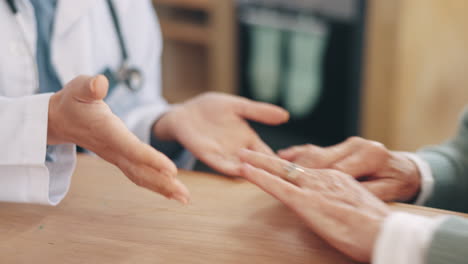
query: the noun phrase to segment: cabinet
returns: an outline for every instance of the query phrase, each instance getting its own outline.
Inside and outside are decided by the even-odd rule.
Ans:
[[[163,84],[165,97],[171,102],[179,102],[206,91],[215,91],[233,94],[237,92],[236,31],[235,0],[153,0],[160,22],[164,40],[163,65]]]
[[[262,88],[255,79],[262,80],[268,80],[268,73],[277,71],[267,71],[267,78],[250,69],[252,62],[256,62],[259,49],[254,45],[257,32],[256,27],[275,32],[280,32],[279,57],[274,60],[267,60],[267,56],[263,56],[262,60],[279,65],[277,78],[273,85],[279,91],[272,102],[288,109],[288,103],[286,99],[294,91],[300,96],[306,97],[311,95],[308,91],[319,90],[316,102],[304,115],[292,114],[289,123],[273,127],[255,123],[252,125],[262,138],[274,149],[279,149],[294,145],[309,143],[320,145],[328,145],[335,144],[358,133],[360,115],[359,110],[361,91],[361,80],[363,37],[365,21],[366,1],[351,1],[347,0],[327,1],[309,1],[249,0],[242,3],[239,10],[241,14],[240,46],[241,50],[240,63],[240,94],[246,97],[258,99],[258,87]],[[308,56],[317,49],[316,41],[321,38],[313,34],[313,43],[307,41],[302,50],[292,44],[291,39],[303,34],[301,24],[297,22],[305,18],[309,21],[313,18],[326,29],[326,39],[323,43],[323,49],[318,56]],[[286,73],[293,73],[310,74],[313,78],[296,78],[296,83],[301,83],[302,91],[298,90]],[[297,66],[297,54],[301,55],[308,61]],[[319,85],[315,86],[314,81],[318,79],[322,80]],[[314,25],[307,22],[308,30]],[[294,62],[292,54],[295,49]],[[266,62],[261,66],[268,66]],[[310,62],[315,65],[310,67]],[[289,107],[294,103],[289,102]]]
[[[360,123],[360,128],[347,131],[342,127],[334,129],[326,128],[327,131],[344,131],[342,138],[358,131],[361,136],[382,142],[392,149],[414,150],[423,145],[438,143],[455,133],[459,116],[468,101],[468,16],[468,2],[464,0],[443,1],[435,0],[394,1],[375,0],[367,1],[366,16],[363,83],[361,90],[359,76],[360,63],[352,59],[348,63],[353,70],[332,74],[341,78],[348,77],[342,86],[352,83],[356,88],[345,97],[357,96],[361,99],[353,100],[355,106],[360,103],[359,109],[346,112],[357,113],[345,120],[352,123],[348,128]],[[153,0],[161,23],[165,44],[163,67],[164,94],[172,102],[178,102],[205,91],[218,91],[236,94],[244,94],[245,86],[241,78],[238,86],[238,77],[242,75],[243,67],[238,67],[238,57],[242,59],[244,54],[239,53],[237,36],[236,0]],[[355,51],[339,58],[360,57],[359,46],[347,41],[337,40],[336,42],[345,44],[344,48],[337,46],[337,50],[345,50],[356,45]],[[310,140],[308,131],[294,127],[293,131],[305,131],[304,139],[283,144],[303,143]],[[287,134],[287,138],[300,138],[301,135]],[[327,110],[327,115],[319,115],[328,120],[332,112]],[[313,131],[317,131],[317,126],[313,126]],[[283,138],[283,133],[277,137]]]

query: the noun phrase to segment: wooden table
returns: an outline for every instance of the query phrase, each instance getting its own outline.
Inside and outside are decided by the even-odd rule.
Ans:
[[[239,179],[231,179],[219,176],[194,172],[181,172],[180,177],[192,192],[192,203],[188,206],[182,206],[136,186],[129,181],[114,167],[94,157],[80,156],[70,192],[64,201],[57,207],[0,203],[0,263],[289,263],[354,263],[330,247],[308,230],[295,215],[278,202],[249,183]],[[437,214],[441,211],[404,205],[394,205],[396,209],[427,215]]]

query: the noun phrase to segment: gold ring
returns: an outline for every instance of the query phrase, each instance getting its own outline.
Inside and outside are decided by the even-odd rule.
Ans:
[[[294,163],[291,163],[284,167],[284,168],[287,172],[286,179],[290,181],[294,181],[298,178],[298,174],[303,173],[306,171],[300,166]]]

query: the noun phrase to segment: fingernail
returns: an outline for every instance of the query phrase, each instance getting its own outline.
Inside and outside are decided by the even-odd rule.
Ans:
[[[184,205],[188,205],[189,203],[189,199],[181,194],[175,193],[177,194],[173,194],[170,198],[170,199],[178,201]]]
[[[93,76],[90,82],[91,89],[92,88],[96,87],[95,86],[95,83],[97,79],[96,75],[94,78]]]
[[[251,150],[246,148],[242,148],[241,150],[240,148],[240,153],[244,153],[247,154],[254,152]]]
[[[279,156],[283,158],[290,156],[292,155],[290,154],[292,154],[290,150],[280,150],[277,152],[278,156]]]

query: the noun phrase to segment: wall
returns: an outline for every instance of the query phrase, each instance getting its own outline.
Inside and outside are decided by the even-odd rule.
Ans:
[[[455,133],[459,114],[468,103],[468,2],[464,0],[441,1],[437,0],[421,0],[403,1],[371,0],[369,3],[366,63],[362,128],[363,136],[385,143],[388,147],[396,149],[414,150],[423,145],[438,143]]]

